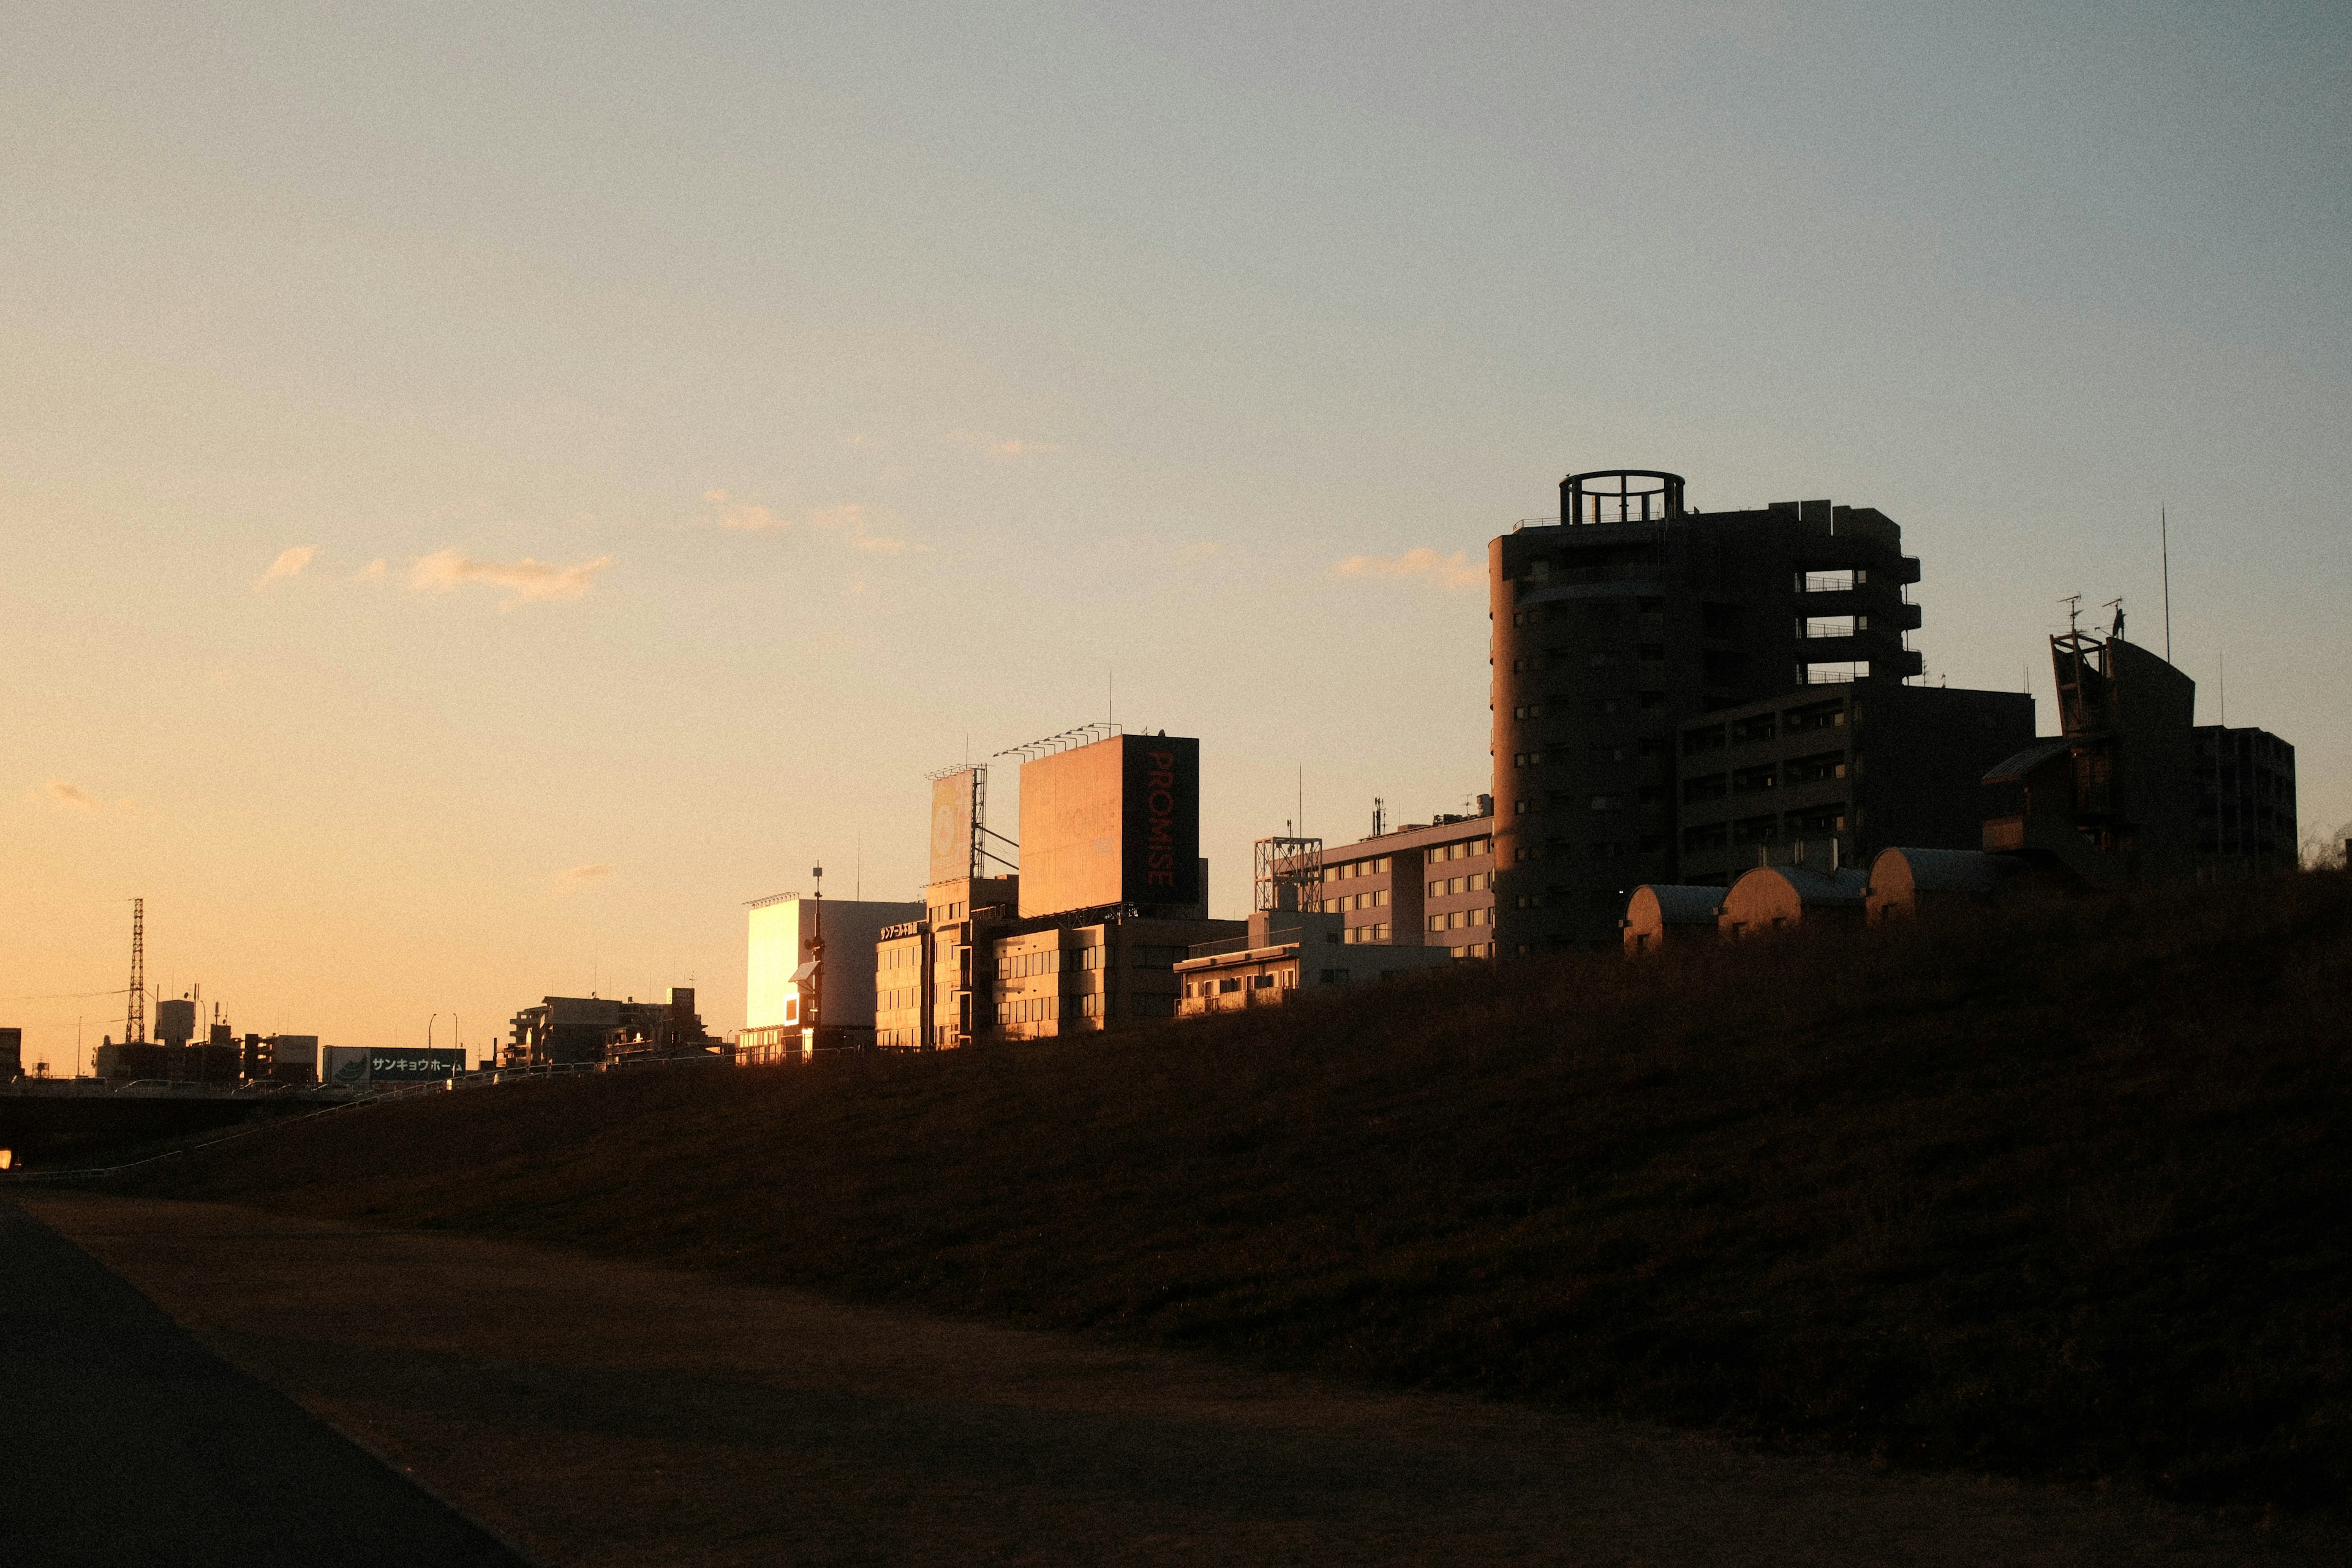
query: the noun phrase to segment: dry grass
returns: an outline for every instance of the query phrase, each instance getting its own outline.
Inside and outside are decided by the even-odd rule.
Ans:
[[[2183,1500],[2341,1507],[2352,1472],[2352,1216],[2351,879],[2307,873],[2204,889],[2016,907],[1931,926],[1699,952],[1637,965],[1587,958],[1438,974],[1291,1008],[1115,1038],[909,1060],[847,1059],[801,1068],[634,1075],[444,1097],[270,1131],[140,1189],[478,1232],[876,1300],[1211,1350],[1267,1365],[1623,1410],[1773,1442],[1826,1443],[1905,1465],[1969,1466],[2034,1477],[2138,1479]]]

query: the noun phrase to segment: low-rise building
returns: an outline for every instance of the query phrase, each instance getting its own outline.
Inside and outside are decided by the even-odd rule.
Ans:
[[[1725,891],[1721,887],[1644,884],[1633,893],[1622,925],[1624,947],[1629,955],[1654,952],[1697,939],[1715,940],[1718,935],[1718,919]]]
[[[1882,850],[1870,864],[1864,908],[1869,923],[1911,917],[1946,906],[1977,902],[2016,889],[2032,877],[2032,864],[2019,856],[1944,848],[1900,847]]]
[[[598,1062],[614,1055],[656,1048],[683,1048],[706,1043],[709,1039],[695,1009],[695,992],[690,988],[672,988],[668,1001],[638,1003],[634,1000],[549,996],[513,1016],[502,1061],[508,1067]]]
[[[1454,950],[1444,946],[1345,942],[1342,917],[1337,912],[1259,910],[1251,915],[1246,932],[1191,947],[1188,956],[1174,965],[1179,1017],[1283,1004],[1300,993],[1359,984],[1443,965],[1453,960]]]
[[[1454,958],[1494,957],[1495,862],[1491,803],[1482,795],[1480,815],[1440,815],[1428,824],[1410,824],[1354,842],[1323,849],[1319,911],[1341,916],[1344,945],[1439,946]]]
[[[1717,923],[1724,935],[1738,938],[1792,928],[1803,923],[1856,924],[1865,916],[1868,879],[1862,870],[1842,867],[1818,868],[1801,866],[1758,867],[1741,875],[1724,895]]]

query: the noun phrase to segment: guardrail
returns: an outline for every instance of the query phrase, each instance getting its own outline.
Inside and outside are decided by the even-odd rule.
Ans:
[[[278,1125],[425,1094],[450,1092],[456,1089],[593,1073],[702,1063],[732,1064],[732,1047],[721,1050],[649,1055],[608,1061],[545,1064],[491,1069],[402,1084],[339,1090],[328,1086],[305,1091],[313,1096],[337,1095],[336,1099],[299,1114],[228,1130],[215,1137],[119,1165],[66,1171],[28,1171],[18,1168],[0,1173],[0,1192],[16,1184],[94,1180],[177,1158]],[[268,1102],[257,1096],[254,1104]]]

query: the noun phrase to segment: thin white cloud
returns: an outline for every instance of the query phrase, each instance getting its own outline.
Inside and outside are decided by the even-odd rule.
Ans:
[[[612,866],[604,863],[591,863],[572,868],[563,873],[563,880],[568,883],[577,885],[596,881],[610,877],[615,868]]]
[[[285,549],[252,586],[257,593],[273,583],[290,579],[299,574],[318,553],[315,546],[300,545]]]
[[[377,558],[371,561],[352,577],[354,581],[377,581],[384,579],[388,574],[388,563],[383,558]]]
[[[746,532],[777,531],[801,526],[836,540],[845,546],[863,552],[893,556],[925,548],[891,532],[877,531],[877,528],[893,526],[903,521],[888,510],[854,503],[810,510],[797,519],[777,512],[766,506],[737,500],[723,489],[705,491],[704,500],[719,509],[716,520],[721,527]]]
[[[745,503],[730,503],[730,492],[715,489],[705,492],[704,500],[721,509],[718,520],[721,526],[740,531],[767,531],[790,528],[790,519],[780,517],[765,506]]]
[[[597,574],[611,565],[614,557],[607,555],[565,568],[527,557],[509,563],[478,560],[452,548],[415,560],[409,574],[409,587],[415,592],[447,593],[466,584],[478,584],[504,590],[507,595],[499,605],[501,611],[530,603],[577,601],[588,592]]]
[[[63,780],[51,780],[46,784],[45,792],[50,798],[70,809],[87,814],[97,814],[100,809],[99,803],[77,785]]]
[[[1483,585],[1486,580],[1485,566],[1460,551],[1442,557],[1433,549],[1418,548],[1391,558],[1353,554],[1338,563],[1333,571],[1340,576],[1395,579],[1429,579],[1448,589],[1462,589]]]
[[[999,436],[984,433],[961,429],[950,433],[949,439],[955,444],[973,447],[996,459],[1008,461],[1033,455],[1057,453],[1063,449],[1060,444]]]

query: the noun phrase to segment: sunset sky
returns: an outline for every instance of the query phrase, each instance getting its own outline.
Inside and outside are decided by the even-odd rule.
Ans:
[[[1821,496],[1885,510],[1922,558],[1929,676],[2041,694],[2062,595],[2127,600],[2135,639],[2161,651],[2157,509],[2172,517],[2172,644],[2211,719],[2263,725],[2296,744],[2305,830],[2352,820],[2352,11],[2326,6],[525,5],[140,6],[33,1],[0,10],[0,1014],[57,1072],[120,1023],[132,898],[146,898],[151,984],[221,1001],[236,1026],[363,1045],[488,1038],[542,994],[646,994],[692,977],[714,1028],[741,1024],[744,901],[789,889],[913,897],[928,842],[924,771],[1105,716],[1200,738],[1216,913],[1245,909],[1249,841],[1295,816],[1333,840],[1461,805],[1486,785],[1486,541],[1547,512],[1570,468],[1669,468],[1709,510]]]

